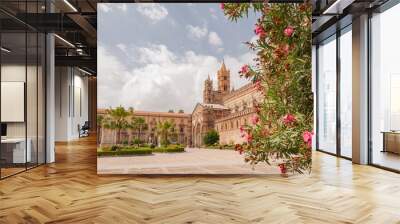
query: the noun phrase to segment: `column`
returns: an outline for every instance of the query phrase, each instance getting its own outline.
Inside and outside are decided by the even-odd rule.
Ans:
[[[352,89],[352,93],[353,97],[352,102],[352,159],[354,163],[361,164],[368,164],[368,15],[364,14],[353,19],[352,30],[352,48],[353,52],[352,59]]]

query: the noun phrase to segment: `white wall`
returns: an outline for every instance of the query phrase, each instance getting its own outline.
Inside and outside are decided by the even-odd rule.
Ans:
[[[25,82],[26,68],[24,63],[24,65],[12,64],[1,65],[1,81],[18,81]],[[25,126],[26,126],[25,122],[7,122],[7,137],[25,137]],[[6,108],[1,108],[2,110],[6,110]]]
[[[44,84],[44,74],[41,67],[39,67],[17,63],[4,63],[1,67],[1,82],[23,82],[26,86],[26,98],[22,103],[22,107],[16,108],[11,108],[3,105],[1,109],[3,113],[22,113],[22,120],[18,122],[3,122],[7,124],[7,138],[23,138],[27,136],[30,145],[32,160],[35,163],[37,158],[39,163],[44,163],[45,137],[45,121],[44,108],[45,104],[44,102],[45,98],[44,93],[45,93]],[[4,92],[5,89],[2,89],[2,94],[2,98],[8,98],[7,93],[10,94],[9,92]],[[20,90],[19,94],[24,94],[24,90]],[[24,116],[26,111],[26,121]],[[26,100],[26,107],[25,105],[25,101]]]
[[[27,90],[27,121],[17,122],[7,122],[7,133],[8,137],[25,137],[25,126],[28,125],[28,137],[30,137],[29,135],[34,132],[36,136],[37,122],[37,118],[36,109],[37,105],[36,80],[31,77],[32,73],[36,75],[36,67],[14,64],[4,64],[1,68],[1,82],[23,82],[28,85]],[[25,79],[27,71],[28,72],[28,84]],[[7,110],[7,108],[0,108],[3,110]],[[6,97],[5,95],[1,97]],[[44,105],[39,105],[40,107]],[[20,108],[23,110],[25,108]]]
[[[316,47],[314,44],[312,47],[312,83],[313,101],[313,109],[314,113],[313,120],[313,130],[314,134],[312,138],[312,149],[315,150],[316,150],[316,135],[317,131],[316,126],[316,116],[317,118],[316,109],[316,94],[317,90],[316,83]]]
[[[78,125],[82,126],[88,119],[88,77],[82,75],[85,75],[75,68],[69,67],[56,67],[56,76],[55,107],[55,127],[56,125],[55,138],[56,141],[70,141],[79,138]]]

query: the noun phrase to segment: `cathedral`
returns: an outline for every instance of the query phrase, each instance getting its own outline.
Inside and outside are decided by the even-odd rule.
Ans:
[[[203,99],[203,103],[197,103],[192,114],[192,145],[198,147],[203,145],[203,138],[206,133],[213,129],[219,133],[220,139],[220,144],[234,144],[243,142],[240,131],[240,126],[249,124],[250,118],[256,114],[253,105],[261,101],[263,96],[257,91],[255,86],[251,83],[245,85],[235,90],[231,88],[230,75],[230,70],[226,68],[224,61],[223,61],[220,68],[217,72],[217,89],[214,89],[213,81],[208,77],[204,82]]]
[[[197,103],[192,113],[174,112],[135,111],[134,116],[143,118],[148,126],[146,130],[144,130],[139,133],[134,130],[123,130],[121,133],[121,139],[129,142],[136,138],[146,142],[157,142],[156,131],[156,126],[158,122],[171,121],[176,125],[177,138],[176,143],[197,147],[203,146],[203,138],[206,133],[211,130],[216,130],[219,134],[220,140],[220,144],[234,144],[243,142],[240,131],[240,126],[250,124],[250,118],[256,114],[253,104],[262,101],[262,95],[257,91],[255,86],[251,83],[245,85],[235,90],[231,88],[230,75],[230,71],[227,67],[223,61],[220,68],[217,72],[217,89],[214,89],[213,81],[209,77],[204,81],[203,98],[203,102]],[[114,130],[102,130],[100,144],[113,144],[116,134]],[[98,115],[105,115],[106,109],[98,109]]]

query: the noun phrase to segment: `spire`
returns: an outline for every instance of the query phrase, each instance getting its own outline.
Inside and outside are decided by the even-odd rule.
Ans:
[[[223,57],[221,68],[222,70],[226,70],[226,67],[224,62],[224,58]]]
[[[208,80],[210,80],[210,75],[208,73]]]

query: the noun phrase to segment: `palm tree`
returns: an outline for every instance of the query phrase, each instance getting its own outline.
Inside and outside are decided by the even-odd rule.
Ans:
[[[129,142],[131,142],[133,134],[132,135],[132,130],[134,130],[137,128],[134,125],[135,116],[134,112],[134,108],[129,106],[128,111],[130,115],[130,121],[128,123],[126,128],[130,129],[130,133],[128,139]]]
[[[135,130],[137,130],[138,136],[137,134],[137,138],[140,142],[141,138],[141,133],[142,131],[147,129],[148,126],[147,125],[144,118],[140,117],[136,117],[138,118],[133,118],[133,120],[130,125],[131,128]]]
[[[103,119],[102,124],[102,128],[105,129],[107,129],[114,130],[114,126],[112,122],[112,120],[109,114],[108,115],[108,110],[106,110],[106,114]],[[115,144],[115,137],[114,135],[114,140],[113,140]],[[104,130],[102,131],[104,134]]]
[[[101,134],[102,130],[101,129],[103,125],[104,117],[103,115],[97,115],[96,119],[97,133],[97,143],[100,144],[101,144],[101,136],[102,132]]]
[[[105,127],[114,130],[116,130],[116,144],[120,144],[121,132],[122,130],[128,128],[128,124],[127,117],[132,114],[132,113],[124,108],[124,107],[120,106],[113,109],[114,108],[107,109],[107,117],[105,120]]]
[[[168,145],[169,143],[169,138],[173,133],[175,129],[175,125],[174,123],[169,121],[164,121],[166,122],[160,122],[157,124],[156,131],[157,135],[161,138],[161,144],[164,145]]]
[[[133,107],[129,107],[128,109],[128,113],[129,112],[131,116],[134,116],[134,108]]]

